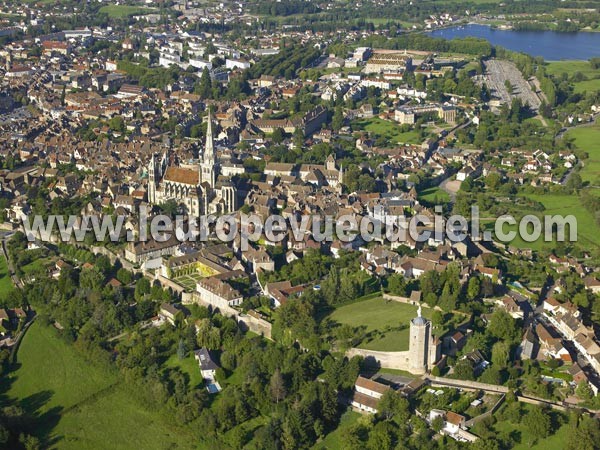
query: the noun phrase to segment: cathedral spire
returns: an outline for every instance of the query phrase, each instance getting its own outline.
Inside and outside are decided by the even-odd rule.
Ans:
[[[207,126],[206,139],[204,153],[203,157],[205,162],[214,161],[215,157],[214,150],[214,140],[213,133],[212,114],[210,108],[208,114],[208,122]]]
[[[206,136],[206,141],[202,158],[200,164],[200,181],[201,183],[205,182],[209,184],[212,189],[214,189],[216,184],[216,157],[214,149],[213,132],[212,115],[209,108],[208,116],[208,120]]]

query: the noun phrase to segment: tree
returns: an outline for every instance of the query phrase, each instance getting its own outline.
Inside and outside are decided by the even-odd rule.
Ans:
[[[393,447],[393,440],[394,430],[391,424],[387,422],[378,422],[369,434],[368,448],[372,450],[391,450]]]
[[[123,268],[120,268],[117,272],[116,277],[119,281],[125,285],[127,285],[131,283],[133,278],[131,272]]]
[[[23,446],[26,450],[36,450],[40,448],[40,442],[38,438],[34,436],[26,434],[21,434],[19,438],[19,441]]]
[[[185,359],[187,352],[187,350],[183,339],[180,339],[178,344],[177,355],[179,360],[181,360]]]
[[[209,70],[205,67],[200,78],[200,81],[196,89],[196,93],[204,99],[210,99],[212,96],[212,83]]]
[[[378,404],[378,409],[379,413],[387,422],[393,418],[397,423],[405,423],[408,419],[410,415],[408,401],[393,390],[389,389],[381,397]]]
[[[441,311],[437,310],[435,310],[432,314],[431,320],[434,327],[438,327],[442,325],[444,322],[444,315]]]
[[[150,293],[151,287],[150,282],[147,278],[143,277],[141,277],[141,278],[137,280],[134,295],[135,299],[139,301],[140,300],[142,299],[144,295]]]
[[[95,268],[83,269],[81,272],[79,279],[79,284],[80,288],[95,291],[99,290],[104,278],[102,274]]]
[[[118,132],[123,132],[125,129],[125,124],[124,120],[122,116],[116,115],[109,120],[109,126],[111,130]]]
[[[277,368],[271,377],[270,382],[270,389],[271,395],[273,399],[278,404],[280,400],[284,399],[287,393],[284,380],[279,369]]]
[[[344,118],[342,108],[339,106],[335,108],[334,114],[332,120],[332,129],[336,132],[340,130],[343,125]]]
[[[490,334],[499,339],[514,342],[519,338],[520,332],[515,319],[506,311],[498,309],[492,315],[487,329]]]
[[[533,406],[529,412],[525,416],[523,420],[523,424],[531,435],[532,443],[539,439],[545,438],[549,435],[551,424],[550,418],[546,412],[537,406]]]
[[[283,129],[281,128],[275,128],[272,134],[272,139],[275,144],[279,144],[283,142],[285,138],[285,133]]]
[[[440,416],[436,416],[431,423],[431,428],[437,433],[438,433],[443,429],[444,425],[444,419]]]
[[[474,380],[474,370],[472,362],[468,358],[461,359],[455,366],[453,374],[454,378],[465,380]]]
[[[577,424],[575,430],[570,432],[570,437],[567,441],[567,450],[596,450],[600,441],[600,427],[597,419],[584,415],[580,416]]]
[[[583,400],[588,400],[592,398],[593,396],[593,392],[589,385],[587,381],[583,380],[578,383],[578,384],[575,392],[578,397]]]
[[[580,174],[576,172],[569,174],[566,186],[569,190],[574,191],[580,190],[583,186],[583,183],[582,178]]]
[[[478,277],[471,277],[469,280],[467,290],[467,297],[469,300],[473,300],[477,298],[479,296],[480,292],[480,281]]]
[[[492,350],[492,364],[499,369],[504,367],[508,364],[510,349],[510,344],[506,342],[499,341],[493,345]]]
[[[221,339],[220,332],[219,328],[213,327],[209,319],[201,319],[197,325],[197,337],[196,337],[198,346],[205,347],[210,350],[215,350],[219,348],[221,344]]]

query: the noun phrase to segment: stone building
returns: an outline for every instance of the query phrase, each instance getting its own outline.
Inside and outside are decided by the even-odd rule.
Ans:
[[[421,307],[419,306],[417,317],[411,320],[410,327],[409,354],[409,370],[413,373],[424,373],[431,369],[436,362],[441,358],[441,346],[438,339],[432,335],[432,326],[430,321],[421,316]]]
[[[189,168],[168,165],[169,159],[166,151],[159,162],[154,154],[152,155],[149,166],[148,199],[151,204],[161,204],[173,199],[192,217],[197,217],[208,214],[226,214],[237,210],[237,190],[229,178],[223,177],[218,177],[219,168],[214,147],[212,117],[209,111],[205,148],[202,153],[197,170]]]

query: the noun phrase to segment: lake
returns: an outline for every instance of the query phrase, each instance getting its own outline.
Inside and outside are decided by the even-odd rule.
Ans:
[[[550,31],[520,31],[495,29],[484,25],[470,24],[463,26],[459,26],[436,30],[428,33],[430,36],[448,39],[474,37],[486,39],[494,46],[501,46],[510,50],[526,53],[535,56],[541,56],[547,61],[570,60],[587,60],[592,57],[600,57],[600,33],[590,32],[576,32],[570,33]]]

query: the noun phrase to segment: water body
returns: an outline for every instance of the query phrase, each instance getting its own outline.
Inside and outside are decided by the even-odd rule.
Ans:
[[[592,32],[573,32],[537,31],[520,31],[495,29],[484,25],[471,24],[463,26],[459,26],[436,30],[428,33],[430,36],[448,39],[471,37],[487,39],[492,45],[501,46],[510,50],[526,53],[535,56],[541,56],[547,61],[570,60],[587,60],[592,57],[600,57],[600,33]]]

